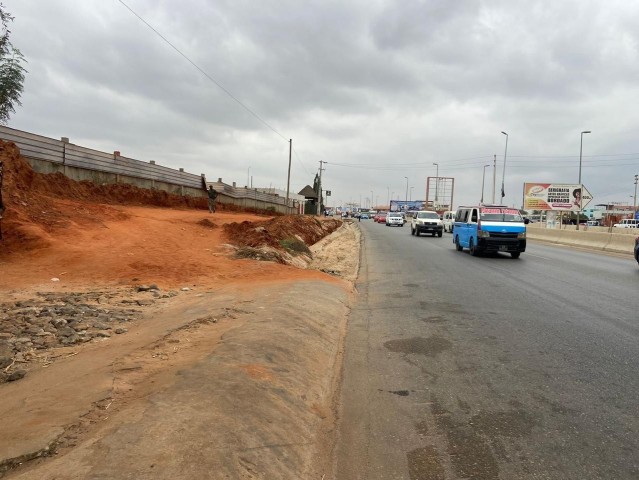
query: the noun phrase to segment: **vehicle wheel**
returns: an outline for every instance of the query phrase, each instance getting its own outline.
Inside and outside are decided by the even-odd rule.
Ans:
[[[455,242],[456,250],[458,251],[462,251],[463,249],[459,242],[459,238],[457,235],[455,238]]]
[[[469,250],[471,255],[474,256],[478,256],[479,252],[474,243],[473,239],[471,238],[469,241]]]
[[[514,259],[518,259],[520,257],[520,253],[522,252],[511,252],[511,257]]]
[[[420,230],[416,228],[415,233],[416,236],[420,236]]]
[[[438,237],[442,237],[443,236],[443,232],[441,231],[438,232]]]

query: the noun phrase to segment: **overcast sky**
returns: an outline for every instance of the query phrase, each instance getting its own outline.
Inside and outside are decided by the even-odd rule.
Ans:
[[[333,192],[328,205],[352,202],[386,204],[390,195],[404,201],[408,183],[410,199],[425,199],[427,176],[455,177],[454,205],[479,202],[484,164],[486,169],[485,201],[492,200],[493,155],[497,155],[496,198],[499,202],[507,131],[508,135],[505,175],[505,204],[521,206],[523,182],[578,183],[581,131],[591,130],[583,136],[582,181],[597,203],[611,201],[634,203],[634,175],[639,173],[639,2],[624,0],[591,1],[349,0],[290,1],[258,0],[122,0],[176,48],[168,44],[118,0],[3,0],[6,10],[14,16],[11,40],[28,61],[22,104],[8,123],[11,127],[58,139],[65,135],[78,145],[145,160],[245,186],[252,176],[253,186],[286,188],[289,137],[294,140],[290,191],[297,192],[310,183],[324,160],[323,187]]]

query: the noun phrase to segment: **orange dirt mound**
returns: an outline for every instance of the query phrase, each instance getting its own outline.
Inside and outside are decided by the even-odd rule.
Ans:
[[[315,217],[309,216],[283,216],[260,222],[251,222],[245,221],[240,223],[236,222],[224,225],[224,230],[230,242],[238,246],[244,246],[256,248],[269,247],[284,250],[279,241],[298,237],[308,245],[312,245],[325,236],[333,232],[343,223],[339,220],[331,219],[321,221]]]
[[[88,181],[74,181],[60,173],[42,174],[33,171],[30,165],[20,154],[18,147],[11,142],[0,141],[0,160],[4,165],[3,200],[6,208],[2,221],[4,250],[30,250],[48,245],[47,234],[57,229],[65,228],[72,224],[100,223],[106,220],[121,220],[127,218],[124,213],[108,205],[146,205],[164,207],[207,208],[207,198],[184,197],[157,190],[149,190],[126,184],[98,185]]]

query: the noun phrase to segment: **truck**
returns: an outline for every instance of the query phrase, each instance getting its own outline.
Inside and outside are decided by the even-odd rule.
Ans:
[[[411,219],[411,234],[418,236],[422,233],[429,233],[433,236],[437,235],[438,237],[442,237],[443,233],[443,224],[437,212],[431,211],[416,211]]]

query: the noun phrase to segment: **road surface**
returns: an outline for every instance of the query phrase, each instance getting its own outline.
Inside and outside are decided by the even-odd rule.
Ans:
[[[360,296],[352,312],[346,342],[335,471],[335,479],[415,479],[429,480],[452,479],[639,479],[639,268],[633,259],[529,243],[527,251],[516,261],[508,255],[475,258],[455,250],[449,233],[441,237],[411,237],[409,228],[388,227],[370,222],[361,222],[363,241],[360,277],[357,284]]]

